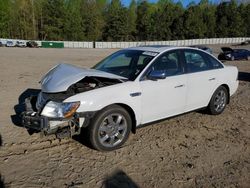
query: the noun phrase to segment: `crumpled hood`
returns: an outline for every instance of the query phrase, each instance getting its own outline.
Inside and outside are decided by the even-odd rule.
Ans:
[[[92,76],[109,78],[116,79],[127,79],[125,78],[120,76],[105,72],[93,69],[86,69],[67,64],[58,64],[58,65],[51,69],[40,81],[42,90],[43,92],[52,93],[61,92],[65,91],[73,84],[79,81],[85,77],[88,76]]]

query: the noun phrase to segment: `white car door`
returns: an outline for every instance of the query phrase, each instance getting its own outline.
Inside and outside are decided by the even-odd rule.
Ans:
[[[149,76],[145,75],[142,81],[140,81],[142,106],[141,105],[142,113],[142,123],[146,123],[154,121],[175,115],[179,114],[184,112],[185,108],[186,98],[186,94],[187,86],[186,88],[187,78],[184,72],[183,65],[180,58],[180,51],[175,50],[173,51],[167,52],[161,55],[156,59],[150,67],[148,71],[148,75],[152,75],[149,73],[165,72],[165,79],[153,79]]]
[[[207,106],[210,100],[213,93],[217,86],[218,80],[217,76],[219,72],[219,68],[223,68],[223,66],[222,65],[218,63],[217,68],[215,67],[216,61],[214,58],[214,63],[210,56],[203,52],[197,50],[185,49],[187,50],[183,50],[186,64],[187,74],[187,86],[188,84],[187,95],[186,112],[189,111]]]

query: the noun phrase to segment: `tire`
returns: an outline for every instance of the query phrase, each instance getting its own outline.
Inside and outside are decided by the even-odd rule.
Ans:
[[[246,60],[250,60],[250,56],[248,56],[247,55]]]
[[[228,91],[227,90],[224,86],[220,86],[214,93],[210,101],[208,106],[208,110],[210,114],[215,115],[221,114],[224,110],[227,104],[229,97]]]
[[[100,151],[111,151],[120,148],[127,140],[129,136],[132,126],[132,121],[130,116],[128,112],[123,108],[118,105],[112,105],[103,109],[95,115],[91,122],[90,126],[88,128],[89,141],[93,148]]]
[[[232,54],[231,59],[232,62],[233,60],[234,62],[235,58]]]

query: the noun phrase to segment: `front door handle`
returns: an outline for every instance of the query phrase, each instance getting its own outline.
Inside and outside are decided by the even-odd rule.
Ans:
[[[178,85],[173,88],[176,88],[184,87],[184,84],[180,84],[182,85]]]
[[[210,78],[209,81],[212,81],[216,79],[217,78]]]
[[[136,92],[134,93],[130,93],[131,98],[132,97],[136,97],[141,95],[141,92]]]

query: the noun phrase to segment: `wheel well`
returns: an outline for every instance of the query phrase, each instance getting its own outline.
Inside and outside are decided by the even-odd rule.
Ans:
[[[228,93],[228,99],[227,104],[229,104],[230,100],[230,90],[227,84],[222,84],[221,86],[225,87]]]
[[[121,103],[116,103],[116,105],[118,105],[124,108],[130,115],[132,122],[132,131],[131,129],[132,133],[134,133],[135,135],[136,131],[136,119],[135,114],[132,108],[129,106],[125,104]]]

